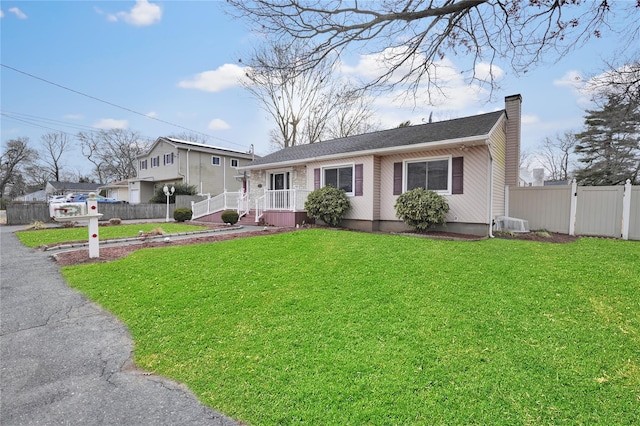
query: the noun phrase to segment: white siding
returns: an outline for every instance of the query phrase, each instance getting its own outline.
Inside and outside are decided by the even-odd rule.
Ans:
[[[454,222],[477,223],[487,223],[489,169],[487,151],[485,146],[477,146],[462,150],[438,150],[383,157],[381,163],[380,220],[397,220],[394,207],[397,196],[393,196],[393,163],[415,158],[424,158],[441,156],[464,157],[464,163],[463,194],[445,195],[451,211],[447,214],[447,221]]]
[[[505,211],[505,200],[504,195],[505,191],[506,167],[506,154],[504,124],[500,122],[499,126],[489,140],[491,153],[493,160],[493,201],[492,218],[504,215]],[[486,216],[489,217],[489,212]]]
[[[333,166],[363,164],[363,196],[351,196],[350,199],[351,208],[345,217],[346,219],[369,220],[374,220],[374,180],[371,178],[374,174],[374,156],[361,156],[359,157],[352,157],[336,160],[309,163],[307,167],[309,171],[307,175],[307,187],[310,191],[314,189],[314,169]]]

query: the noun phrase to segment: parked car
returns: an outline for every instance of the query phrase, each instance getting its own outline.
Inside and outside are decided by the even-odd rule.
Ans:
[[[49,204],[56,204],[68,202],[67,197],[66,195],[56,195],[58,196],[53,196],[49,198]]]
[[[98,195],[96,195],[96,200],[97,198],[98,203],[127,203],[124,201],[118,200],[113,198],[109,198]],[[77,194],[73,197],[72,201],[75,202],[85,202],[89,199],[89,195],[87,194]]]

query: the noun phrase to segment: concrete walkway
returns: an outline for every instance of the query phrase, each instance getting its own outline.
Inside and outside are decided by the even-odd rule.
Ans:
[[[134,367],[131,362],[133,343],[125,326],[112,316],[66,285],[55,264],[49,258],[50,254],[23,247],[12,232],[25,227],[1,226],[0,234],[0,422],[3,426],[16,425],[211,425],[230,426],[238,423],[201,405],[186,387],[158,376],[148,375]]]

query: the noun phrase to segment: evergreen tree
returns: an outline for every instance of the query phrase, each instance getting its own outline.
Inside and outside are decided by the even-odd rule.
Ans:
[[[638,104],[631,104],[614,95],[609,95],[604,106],[598,110],[588,110],[585,119],[585,130],[576,135],[577,143],[575,149],[579,162],[584,165],[576,172],[576,180],[582,185],[614,185],[623,184],[628,178],[633,183],[638,183],[640,164],[640,108]]]

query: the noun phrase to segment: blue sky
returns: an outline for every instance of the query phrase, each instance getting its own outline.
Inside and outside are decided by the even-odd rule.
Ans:
[[[151,139],[166,135],[194,131],[209,135],[213,145],[246,151],[252,143],[258,154],[267,154],[274,149],[269,143],[270,119],[260,106],[236,80],[242,72],[237,59],[245,57],[259,37],[249,31],[245,24],[224,13],[225,2],[219,1],[9,1],[2,0],[0,4],[1,54],[1,129],[2,141],[18,137],[28,137],[36,148],[43,133],[62,131],[72,134],[93,129],[117,127],[134,130]],[[520,93],[523,98],[523,149],[534,152],[546,137],[581,128],[585,106],[589,106],[588,95],[577,90],[587,79],[603,70],[604,62],[619,46],[616,35],[604,33],[602,39],[595,39],[556,63],[543,64],[521,76],[517,76],[505,66],[501,71],[501,88],[494,95],[494,101],[487,103],[486,94],[457,80],[455,69],[460,58],[447,59],[453,70],[448,84],[451,88],[450,97],[437,105],[402,106],[394,103],[391,97],[379,97],[374,104],[377,112],[376,119],[383,128],[394,127],[407,119],[416,125],[433,113],[434,120],[454,118],[503,108],[504,96]],[[75,143],[76,149],[64,162],[67,169],[86,174],[90,169],[79,154],[79,144]],[[354,55],[346,60],[344,70],[353,74],[366,73],[368,57]]]

